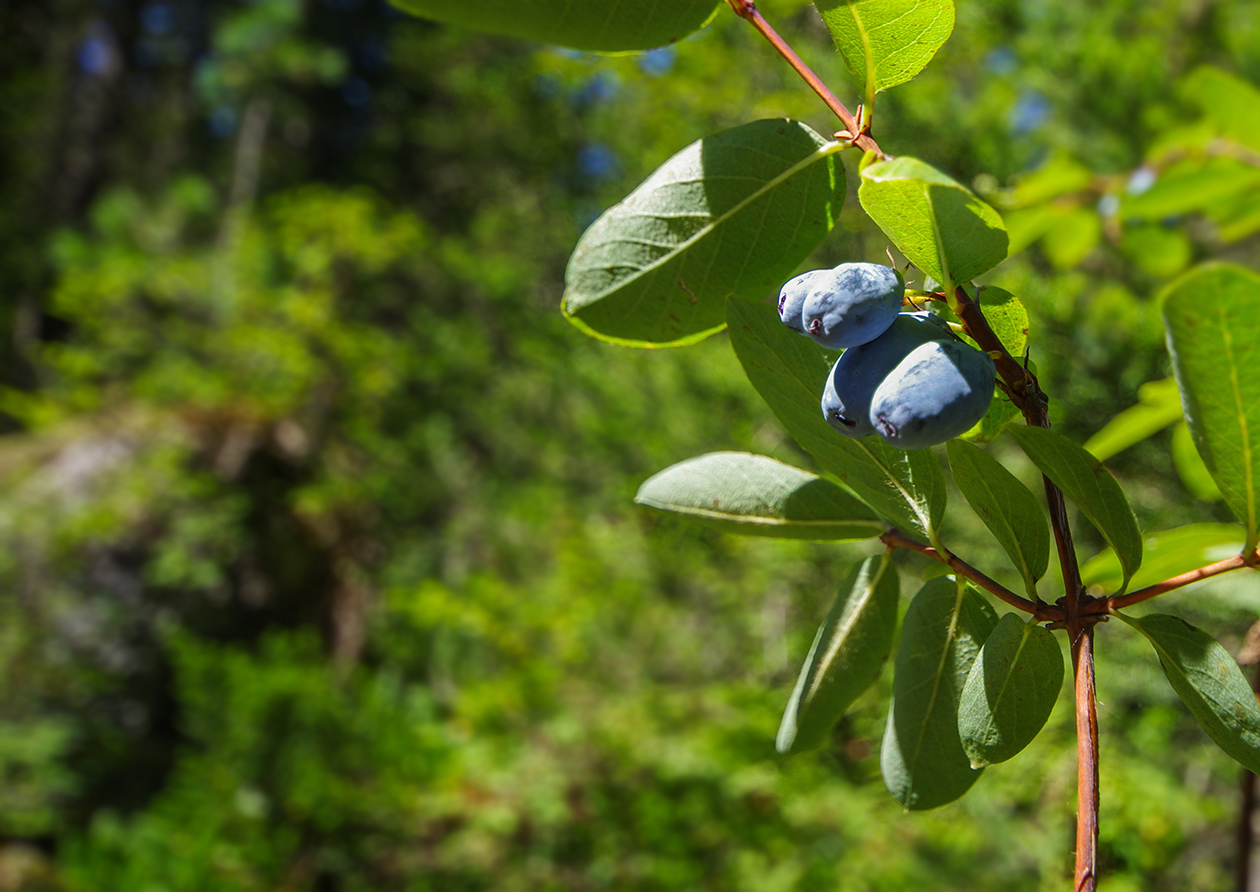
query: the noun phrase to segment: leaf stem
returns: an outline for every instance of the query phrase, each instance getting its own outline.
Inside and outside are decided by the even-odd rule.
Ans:
[[[959,575],[968,579],[1016,609],[1032,614],[1040,621],[1048,620],[1053,621],[1063,619],[1062,609],[1049,605],[1035,603],[1016,594],[944,548],[938,549],[907,537],[893,527],[879,538],[891,548],[900,547],[915,551],[945,563]]]
[[[861,123],[829,89],[764,18],[757,9],[755,0],[727,0],[728,4],[736,14],[750,23],[764,37],[842,122],[852,144],[866,151],[872,151],[881,158],[888,158],[868,132],[863,132]]]
[[[1097,599],[1089,605],[1088,612],[1103,613],[1121,609],[1204,579],[1248,566],[1255,566],[1260,560],[1260,552],[1254,551],[1249,555],[1241,554],[1207,565],[1124,595],[1114,596],[1104,599]]]

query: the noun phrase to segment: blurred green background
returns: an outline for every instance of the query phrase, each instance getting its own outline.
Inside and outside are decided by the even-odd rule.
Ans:
[[[558,313],[567,253],[584,227],[671,154],[700,135],[757,118],[791,115],[830,133],[827,112],[743,22],[728,13],[677,47],[608,58],[460,32],[406,17],[377,0],[21,0],[0,8],[0,664],[0,890],[314,890],[1062,890],[1070,884],[1076,758],[1067,691],[1040,740],[954,806],[909,816],[885,794],[877,765],[889,678],[862,699],[820,752],[781,761],[772,740],[798,666],[847,566],[874,547],[736,539],[635,509],[631,496],[648,474],[702,451],[745,448],[811,467],[746,381],[723,334],[692,348],[636,352],[587,339]],[[888,152],[916,154],[987,193],[1069,158],[1103,179],[1129,177],[1152,144],[1197,114],[1182,78],[1205,62],[1260,83],[1260,8],[1246,0],[962,0],[955,35],[922,77],[881,97],[874,132]],[[1009,260],[988,279],[1021,295],[1030,312],[1032,352],[1057,428],[1082,442],[1170,370],[1153,296],[1172,273],[1210,255],[1254,263],[1260,243],[1249,237],[1224,246],[1202,221],[1173,217],[1146,228],[1158,246],[1135,259],[1125,240],[1084,220]],[[1229,889],[1239,769],[1199,732],[1132,631],[1110,623],[1098,631],[1104,889]],[[1195,498],[1173,472],[1168,430],[1110,459],[1146,530],[1230,517],[1220,504]],[[1252,580],[1229,579],[1160,600],[1235,648],[1260,606]],[[853,89],[815,11],[799,0],[766,0],[760,7],[851,106]],[[884,257],[885,242],[853,199],[810,266]],[[967,559],[1005,580],[997,547],[957,498],[945,539]],[[1036,479],[1006,437],[989,448],[1030,483]],[[905,555],[903,598],[937,567]],[[1086,525],[1077,529],[1082,559],[1103,545]]]

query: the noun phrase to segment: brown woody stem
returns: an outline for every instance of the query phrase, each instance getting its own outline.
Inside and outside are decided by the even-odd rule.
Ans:
[[[1106,600],[1086,598],[1074,549],[1063,492],[1044,474],[1043,482],[1065,588],[1065,596],[1061,601],[1062,625],[1071,637],[1074,674],[1078,755],[1078,800],[1075,881],[1076,892],[1094,892],[1097,881],[1097,859],[1099,794],[1098,779],[1098,736],[1093,656],[1093,628],[1099,617],[1086,614],[1105,612]],[[967,334],[992,357],[1007,392],[1030,426],[1050,428],[1047,413],[1048,400],[1035,376],[1015,360],[996,336],[976,301],[960,285],[954,292],[954,309]],[[1098,603],[1104,605],[1101,610],[1093,610]]]
[[[888,157],[869,134],[862,131],[862,124],[829,89],[764,18],[757,9],[755,0],[726,0],[736,14],[750,23],[774,48],[823,101],[834,114],[842,121],[852,143],[865,151],[872,151],[882,158]]]
[[[1254,552],[1249,556],[1240,554],[1179,575],[1154,585],[1148,586],[1125,595],[1115,596],[1105,599],[1098,599],[1090,605],[1091,611],[1098,612],[1108,612],[1126,607],[1207,578],[1248,566],[1254,566],[1260,558],[1260,553]]]
[[[1093,653],[1094,623],[1088,622],[1069,632],[1075,636],[1072,641],[1078,756],[1077,823],[1075,863],[1075,892],[1094,892],[1097,884],[1097,853],[1099,796],[1098,755],[1098,734]]]
[[[893,528],[879,538],[890,547],[900,547],[920,553],[946,564],[960,576],[965,577],[1011,606],[1027,613],[1036,615],[1040,620],[1053,620],[1062,618],[1061,611],[1048,605],[1037,604],[1016,594],[966,562],[946,550],[943,551],[904,536],[898,529]]]

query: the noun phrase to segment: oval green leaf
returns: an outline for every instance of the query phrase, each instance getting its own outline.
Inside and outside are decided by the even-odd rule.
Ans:
[[[1142,540],[1133,511],[1117,481],[1099,461],[1080,446],[1052,430],[1021,425],[1008,428],[1033,463],[1072,501],[1099,531],[1118,556],[1123,570],[1123,588],[1142,563]]]
[[[824,623],[820,626],[784,713],[776,739],[776,749],[783,754],[800,752],[817,746],[854,701],[877,679],[891,650],[896,626],[899,595],[898,577],[889,553],[868,558],[854,570],[842,586]]]
[[[737,127],[693,143],[668,160],[626,198],[606,211],[580,238],[567,267],[563,309],[570,319],[595,337],[636,346],[692,343],[722,328],[729,296],[760,298],[775,292],[835,224],[844,200],[846,175],[838,159],[839,143],[828,142],[804,124],[783,120],[763,120]]]
[[[464,28],[584,50],[606,52],[643,50],[674,43],[697,31],[713,17],[719,4],[714,0],[671,0],[667,3],[640,4],[563,0],[459,0],[390,0],[396,7],[417,16]]]
[[[771,537],[822,540],[850,540],[879,536],[887,527],[869,508],[828,480],[765,456],[736,452],[717,452],[695,457],[669,467],[643,482],[634,500],[648,507],[680,514],[733,533]]]
[[[1024,485],[983,449],[961,440],[952,440],[947,445],[947,452],[955,484],[1010,558],[1021,575],[1030,598],[1035,597],[1037,580],[1045,574],[1049,563],[1050,543],[1046,514],[1038,501]]]
[[[955,16],[952,0],[815,0],[815,4],[828,28],[848,68],[859,84],[865,101],[870,107],[877,92],[908,81],[923,69],[949,37],[953,29]]]
[[[1040,626],[1027,623],[1017,614],[1009,613],[1001,618],[973,664],[960,698],[958,721],[960,739],[974,769],[1005,761],[1024,749],[1038,734],[1050,716],[1062,686],[1064,675],[1063,656],[1052,633]]]
[[[1239,553],[1244,539],[1244,530],[1238,524],[1200,523],[1143,535],[1143,561],[1141,569],[1129,580],[1135,588],[1145,587]],[[1082,581],[1088,586],[1099,586],[1108,591],[1116,591],[1123,583],[1123,571],[1113,549],[1108,549],[1086,562],[1081,569]]]
[[[950,177],[918,159],[905,156],[872,164],[862,170],[858,198],[866,212],[910,261],[950,291],[955,285],[965,283],[990,270],[1007,257],[1008,237],[1002,219],[994,209]]]
[[[821,467],[838,477],[846,487],[893,525],[932,538],[943,517],[948,496],[944,476],[932,450],[900,451],[887,446],[874,436],[854,441],[834,431],[822,416],[820,402],[830,364],[815,343],[784,327],[773,305],[734,300],[728,303],[728,327],[732,345],[750,381],[796,441],[817,460]]]
[[[1184,92],[1187,99],[1199,102],[1205,113],[1225,134],[1253,150],[1260,150],[1260,121],[1256,120],[1254,109],[1260,105],[1260,90],[1248,82],[1219,68],[1211,66],[1201,66],[1184,81]]]
[[[957,799],[973,785],[983,770],[974,770],[958,736],[958,701],[975,659],[998,621],[992,609],[974,590],[947,577],[938,577],[926,583],[908,607],[896,656],[892,703],[881,749],[881,769],[887,789],[908,811],[935,808]]]
[[[1194,212],[1211,212],[1220,207],[1225,207],[1243,191],[1260,185],[1260,171],[1248,163],[1231,158],[1222,157],[1179,162],[1160,172],[1158,178],[1150,188],[1135,195],[1126,196],[1120,207],[1120,215],[1126,221],[1157,220],[1170,216]]]
[[[1235,661],[1225,648],[1199,629],[1174,616],[1153,614],[1138,618],[1117,614],[1122,620],[1142,633],[1155,648],[1168,681],[1207,734],[1220,748],[1250,771],[1260,773],[1260,706],[1250,685]]]
[[[1260,275],[1232,264],[1203,264],[1171,284],[1161,297],[1168,344],[1187,422],[1199,453],[1226,503],[1246,528],[1245,550],[1254,549],[1260,536],[1260,506],[1256,492],[1260,482],[1260,339]]]

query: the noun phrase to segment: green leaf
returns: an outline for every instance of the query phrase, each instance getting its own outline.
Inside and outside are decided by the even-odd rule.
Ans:
[[[783,716],[776,740],[776,748],[781,753],[797,753],[817,746],[854,701],[876,680],[891,650],[896,626],[899,595],[898,577],[889,552],[880,556],[872,556],[856,567],[842,586],[826,619],[818,631]]]
[[[1023,250],[1043,237],[1062,217],[1064,212],[1054,204],[1042,204],[1003,212],[1003,220],[1008,232],[1008,255],[1013,255]]]
[[[1227,202],[1244,189],[1260,185],[1260,170],[1243,162],[1229,158],[1210,158],[1205,160],[1197,159],[1176,163],[1160,173],[1154,185],[1139,194],[1125,197],[1121,205],[1121,217],[1125,220],[1157,220],[1165,217],[1199,211],[1207,211],[1219,204]]]
[[[944,514],[948,491],[938,461],[930,450],[901,451],[887,446],[875,436],[855,440],[844,437],[827,424],[819,406],[830,364],[813,341],[795,334],[782,324],[773,305],[733,300],[727,305],[730,341],[750,381],[796,441],[858,497],[895,526],[933,538]]]
[[[1185,413],[1195,445],[1225,501],[1246,528],[1245,550],[1252,550],[1260,537],[1260,507],[1257,503],[1257,488],[1260,483],[1260,340],[1260,276],[1244,268],[1228,264],[1203,264],[1171,284],[1161,296],[1168,346]]]
[[[954,285],[968,282],[1000,263],[1007,256],[1008,238],[1001,218],[991,207],[955,181],[929,165],[915,158],[904,156],[892,160],[871,164],[862,170],[859,199],[867,213],[910,261],[950,291]]]
[[[1192,98],[1198,100],[1204,111],[1223,132],[1251,149],[1260,150],[1260,121],[1256,117],[1255,111],[1260,105],[1260,90],[1238,77],[1218,68],[1203,65],[1186,79],[1186,93]]]
[[[1090,188],[1097,176],[1090,168],[1067,156],[1056,155],[1034,170],[1019,177],[1011,189],[997,191],[993,202],[1003,209],[1023,209],[1038,206],[1051,210],[1057,210],[1055,206],[1047,203],[1059,197]]]
[[[712,18],[719,4],[713,0],[671,0],[667,3],[642,4],[597,2],[593,0],[460,0],[390,0],[394,5],[408,13],[459,27],[590,51],[613,52],[649,49],[677,42],[698,30]]]
[[[1101,461],[1105,460],[1180,420],[1182,416],[1181,401],[1174,378],[1169,378],[1142,385],[1138,394],[1140,402],[1116,416],[1084,444],[1084,449]]]
[[[1253,234],[1260,229],[1260,191],[1254,187],[1236,193],[1231,200],[1222,203],[1210,209],[1209,216],[1215,227],[1215,233],[1221,244],[1230,244]],[[1188,237],[1181,230],[1171,230],[1184,244],[1179,254],[1190,255],[1193,250]]]
[[[814,0],[847,66],[857,80],[866,104],[870,107],[877,92],[908,81],[923,69],[949,37],[953,29],[955,16],[952,0]]]
[[[881,749],[881,768],[888,791],[908,810],[931,809],[955,800],[969,789],[982,772],[972,769],[958,735],[958,699],[982,645],[997,624],[994,611],[974,590],[947,577],[938,577],[926,583],[908,607],[896,656],[892,703]]]
[[[1235,661],[1225,648],[1199,629],[1174,616],[1153,614],[1138,618],[1116,614],[1125,622],[1145,635],[1155,649],[1165,674],[1173,688],[1207,734],[1220,748],[1250,771],[1260,773],[1260,706],[1250,685]]]
[[[1207,501],[1218,501],[1222,499],[1222,495],[1195,446],[1194,441],[1187,424],[1183,421],[1174,428],[1171,443],[1171,452],[1175,469],[1185,486],[1196,498]]]
[[[1124,573],[1124,584],[1136,571],[1142,562],[1142,541],[1133,512],[1118,483],[1101,463],[1080,446],[1053,431],[1041,428],[1018,425],[1009,429],[1033,463],[1072,501],[1099,531],[1119,556]]]
[[[1051,632],[1040,626],[1028,623],[1015,613],[1007,613],[1000,619],[972,667],[960,697],[958,721],[960,738],[973,768],[1006,761],[1024,749],[1036,736],[1049,718],[1063,683],[1064,669],[1062,653]]]
[[[1143,560],[1141,569],[1132,576],[1132,587],[1140,588],[1157,583],[1240,552],[1244,537],[1243,529],[1235,524],[1204,523],[1187,525],[1164,531],[1145,534],[1143,538]],[[1123,570],[1113,550],[1108,549],[1086,562],[1081,569],[1082,581],[1088,586],[1099,586],[1108,591],[1116,591],[1123,583]]]
[[[734,452],[717,452],[695,457],[669,467],[643,482],[634,501],[649,507],[681,514],[733,533],[783,538],[826,540],[864,539],[880,535],[887,527],[870,509],[829,481],[765,456]]]
[[[1035,597],[1037,580],[1045,574],[1049,562],[1050,541],[1045,511],[1030,491],[997,461],[981,448],[960,440],[952,440],[946,446],[955,484],[1010,558],[1021,575],[1030,597]]]
[[[1095,211],[1078,207],[1062,213],[1047,229],[1041,241],[1041,248],[1046,257],[1056,269],[1065,270],[1076,268],[1097,246],[1102,238],[1102,220]]]
[[[1125,257],[1153,279],[1170,280],[1185,269],[1193,259],[1194,248],[1189,236],[1180,228],[1174,228],[1159,224],[1137,225],[1131,224],[1123,227],[1120,247]],[[1255,194],[1245,194],[1250,201],[1250,208],[1254,208]]]
[[[606,211],[580,238],[567,267],[563,311],[583,329],[597,337],[636,346],[692,343],[722,328],[728,297],[760,298],[775,292],[835,224],[845,195],[845,172],[837,156],[841,144],[827,141],[802,123],[783,120],[763,120],[737,127],[693,143],[668,160],[626,198]]]

